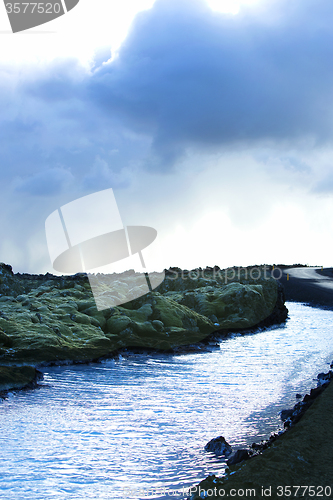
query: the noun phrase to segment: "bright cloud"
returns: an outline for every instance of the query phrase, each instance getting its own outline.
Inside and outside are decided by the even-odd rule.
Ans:
[[[266,0],[207,0],[209,7],[215,11],[226,13],[234,14],[234,15],[238,14],[243,6],[256,6],[260,2]]]

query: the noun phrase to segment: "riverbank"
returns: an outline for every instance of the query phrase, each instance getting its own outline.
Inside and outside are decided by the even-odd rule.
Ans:
[[[198,500],[205,497],[203,492],[210,498],[220,499],[229,496],[237,499],[249,496],[263,498],[268,497],[273,499],[294,497],[307,499],[315,497],[333,498],[333,451],[332,440],[333,418],[333,383],[329,383],[327,387],[315,400],[296,424],[274,440],[262,453],[235,466],[231,466],[224,478],[210,476],[192,489],[191,500]]]
[[[8,367],[4,366],[0,366],[0,398],[5,398],[8,392],[9,391],[25,389],[33,389],[37,387],[39,380],[42,380],[43,376],[42,372],[31,366],[19,366],[21,367],[13,366]]]
[[[81,363],[93,361],[107,357],[115,357],[125,349],[136,350],[145,349],[178,352],[185,348],[222,337],[235,330],[241,331],[271,325],[285,320],[288,312],[284,304],[283,287],[269,275],[269,270],[260,267],[243,269],[237,274],[234,269],[221,270],[217,267],[190,271],[173,268],[165,271],[166,277],[162,284],[155,290],[139,298],[112,308],[97,310],[87,277],[81,274],[73,276],[33,275],[14,274],[10,266],[0,263],[0,366],[3,383],[1,389],[7,388],[17,373],[17,367],[29,365],[34,368],[48,364]],[[114,284],[113,294],[118,293],[118,299],[128,294],[128,284],[123,274],[118,286],[117,275]],[[12,367],[13,371],[8,380],[3,379]]]
[[[308,499],[319,496],[325,498],[333,498],[333,384],[329,381],[326,388],[303,414],[297,417],[294,425],[280,436],[275,436],[265,449],[261,449],[259,454],[230,468],[225,476],[221,478],[210,476],[193,488],[191,500],[203,498],[204,493],[198,496],[199,488],[204,492],[210,491],[209,498],[221,499],[231,495],[235,498],[242,498],[246,496],[269,497],[273,499],[295,497]],[[287,268],[283,270],[282,282],[285,284],[287,300],[302,301],[310,305],[332,309],[333,303],[332,269],[322,269],[318,268],[302,270]],[[304,398],[305,402],[311,400],[311,394]]]

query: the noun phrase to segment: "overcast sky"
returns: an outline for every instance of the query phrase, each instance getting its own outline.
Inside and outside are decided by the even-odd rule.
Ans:
[[[108,0],[81,0],[77,7],[61,18],[26,32],[11,34],[4,7],[0,9],[0,128],[1,218],[0,261],[11,264],[16,272],[44,273],[52,270],[45,237],[45,220],[57,208],[78,198],[108,188],[113,188],[124,225],[150,225],[159,232],[156,241],[143,252],[146,263],[157,271],[172,265],[187,268],[217,264],[221,267],[261,264],[298,263],[332,266],[333,222],[333,4],[332,0],[272,0],[240,2],[212,0],[151,0],[119,3]]]

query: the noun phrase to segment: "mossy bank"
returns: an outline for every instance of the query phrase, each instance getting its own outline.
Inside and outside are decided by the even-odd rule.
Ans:
[[[241,329],[283,321],[287,316],[282,289],[278,282],[263,273],[258,267],[255,273],[245,269],[237,276],[233,270],[221,270],[217,268],[208,268],[191,272],[173,268],[166,271],[166,277],[160,286],[146,295],[118,306],[98,311],[86,275],[65,276],[14,274],[10,266],[0,263],[0,366],[5,367],[36,366],[48,363],[85,362],[113,355],[125,348],[159,349],[172,352],[179,347],[200,342],[216,332],[226,333],[230,330]],[[121,298],[126,282],[123,276],[118,289],[112,291]]]

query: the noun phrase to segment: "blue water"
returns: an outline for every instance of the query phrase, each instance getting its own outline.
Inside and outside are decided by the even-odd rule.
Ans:
[[[235,334],[207,352],[183,355],[133,355],[118,361],[108,361],[98,364],[44,368],[44,380],[40,389],[15,393],[0,404],[0,498],[18,500],[103,499],[184,498],[188,488],[210,474],[223,475],[225,462],[204,451],[205,444],[212,438],[222,434],[235,449],[266,438],[281,425],[279,410],[295,405],[297,393],[305,394],[315,383],[317,373],[328,370],[333,356],[333,311],[320,310],[288,302],[290,318],[285,325],[258,333],[245,335]]]

